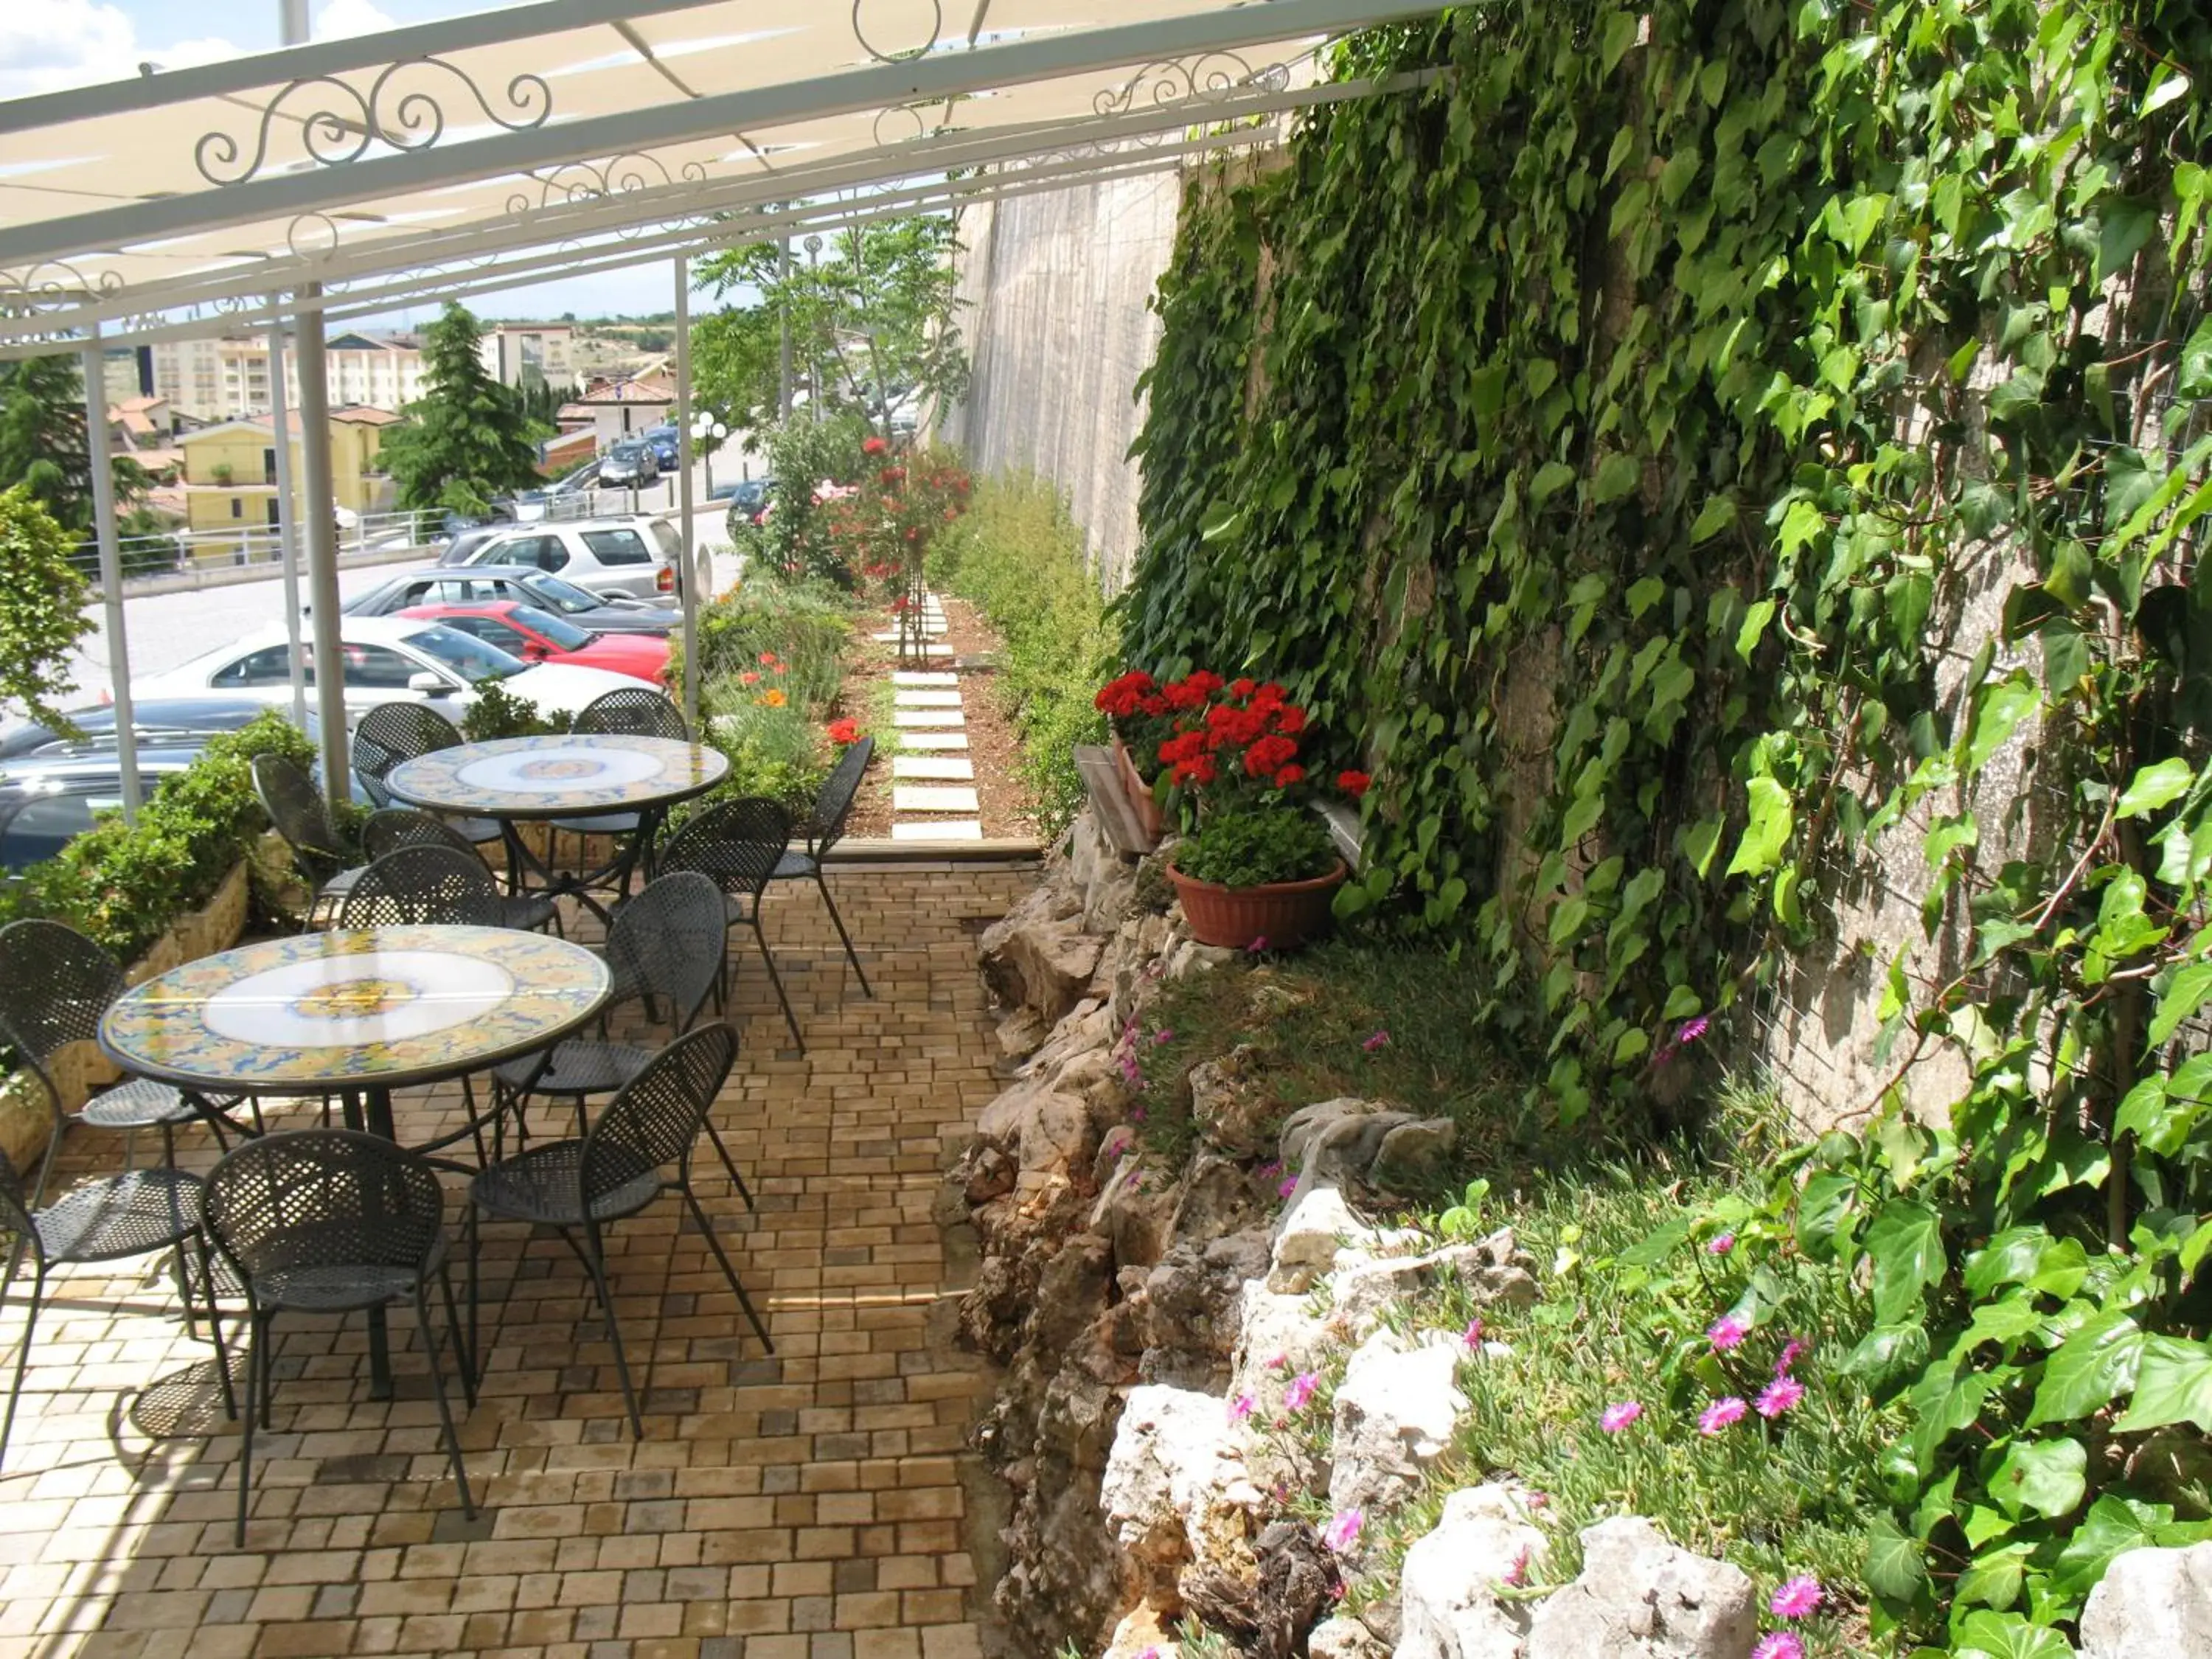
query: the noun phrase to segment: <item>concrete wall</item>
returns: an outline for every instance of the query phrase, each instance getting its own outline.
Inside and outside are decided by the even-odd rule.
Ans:
[[[1137,547],[1138,467],[1125,457],[1144,420],[1135,384],[1153,357],[1160,326],[1147,301],[1172,252],[1180,198],[1180,180],[1172,173],[1023,198],[966,209],[960,221],[962,326],[973,360],[975,378],[964,406],[945,411],[938,428],[983,473],[1031,472],[1058,485],[1086,535],[1091,553],[1109,592],[1123,586]]]

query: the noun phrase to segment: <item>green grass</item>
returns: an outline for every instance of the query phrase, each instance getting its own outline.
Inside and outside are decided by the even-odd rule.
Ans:
[[[1031,796],[1046,834],[1056,835],[1079,810],[1085,796],[1072,751],[1077,744],[1105,741],[1105,725],[1092,700],[1117,663],[1118,639],[1089,564],[1082,535],[1054,489],[1033,477],[979,481],[967,514],[932,545],[931,580],[981,608],[1004,642],[994,690],[1002,699],[1022,744],[1021,781]]]

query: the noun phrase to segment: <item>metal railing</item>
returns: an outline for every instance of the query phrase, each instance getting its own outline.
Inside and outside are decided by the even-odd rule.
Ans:
[[[121,537],[118,544],[122,574],[127,578],[191,570],[278,565],[283,546],[277,526],[264,524],[241,524],[233,528]],[[381,549],[405,550],[426,546],[442,536],[442,514],[420,510],[364,514],[338,526],[337,542],[340,556],[366,553]],[[72,561],[90,580],[99,578],[98,544],[88,540],[73,550]]]

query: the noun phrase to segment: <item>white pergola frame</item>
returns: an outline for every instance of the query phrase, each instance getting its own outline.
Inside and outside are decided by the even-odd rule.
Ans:
[[[0,359],[76,350],[84,356],[96,484],[106,481],[101,353],[109,347],[245,331],[297,336],[304,495],[327,497],[329,457],[320,343],[327,325],[526,284],[670,260],[680,319],[688,313],[688,261],[698,254],[1094,182],[1145,177],[1235,149],[1274,143],[1297,110],[1421,84],[1426,75],[1377,82],[1302,81],[1279,61],[1253,71],[1235,55],[1435,15],[1442,0],[1206,0],[1180,14],[994,36],[991,0],[922,0],[937,19],[929,49],[893,59],[867,43],[854,0],[853,35],[866,53],[795,77],[701,95],[653,51],[635,26],[714,3],[714,0],[538,0],[529,4],[0,103],[0,159],[8,138],[186,106],[260,117],[264,141],[280,103],[293,90],[496,47],[522,83],[552,72],[537,44],[585,29],[611,29],[668,84],[670,96],[640,106],[443,139],[376,150],[364,125],[353,158],[285,166],[211,185],[45,217],[0,219]],[[343,228],[374,204],[511,179],[506,213],[348,242]],[[1132,76],[1079,116],[960,129],[949,118],[965,100],[1115,75]],[[224,258],[172,276],[102,270],[102,259],[228,229],[289,222],[284,252]],[[97,517],[126,812],[138,805],[114,518],[103,506]],[[339,685],[335,546],[325,512],[302,514],[319,682]],[[874,112],[874,144],[782,166],[748,135]],[[734,140],[755,161],[741,171],[672,170],[654,151]],[[349,792],[344,721],[320,721],[325,785],[337,798]],[[691,644],[698,577],[684,470],[683,583],[685,638]],[[1248,72],[1201,82],[1191,65],[1226,60]],[[688,354],[678,342],[679,416],[689,411]],[[281,2],[288,38],[297,38],[298,7]],[[696,674],[687,672],[686,711],[696,718]],[[885,143],[886,116],[915,133]],[[947,30],[949,3],[968,19]],[[1146,76],[1166,76],[1142,100]],[[288,597],[298,581],[287,552]]]

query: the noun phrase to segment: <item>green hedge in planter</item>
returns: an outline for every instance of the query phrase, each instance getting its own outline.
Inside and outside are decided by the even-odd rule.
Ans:
[[[252,759],[263,754],[280,754],[307,768],[314,759],[311,740],[273,708],[236,732],[216,735],[190,768],[163,782],[146,802],[136,824],[126,824],[119,814],[106,817],[54,857],[24,871],[16,886],[0,895],[0,923],[31,915],[49,917],[80,929],[127,963],[143,952],[178,916],[204,903],[268,823],[250,775]]]

